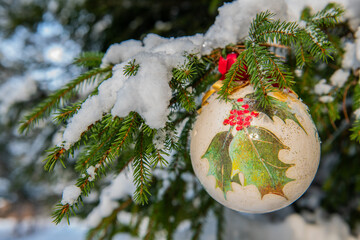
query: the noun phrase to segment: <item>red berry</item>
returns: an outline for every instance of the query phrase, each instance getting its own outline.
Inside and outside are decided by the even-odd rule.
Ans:
[[[237,98],[237,102],[243,102],[243,98],[239,98],[238,100]]]
[[[249,105],[247,104],[241,106],[245,109],[248,109],[249,107]]]
[[[241,110],[238,110],[237,113],[239,115],[243,115],[245,113]]]
[[[232,109],[230,112],[230,114],[233,114],[237,111],[233,109]]]
[[[250,122],[246,121],[248,122],[244,122],[243,126],[246,127],[250,126]]]
[[[250,121],[252,117],[251,116],[247,116],[245,119],[245,121]]]
[[[229,116],[230,121],[231,120],[235,118],[235,115],[230,115],[232,116]]]
[[[230,124],[232,126],[236,125],[236,122],[235,121],[231,121]]]
[[[237,126],[236,129],[238,131],[243,129],[243,126]]]
[[[225,119],[223,123],[224,125],[228,125],[229,123],[229,119]]]
[[[241,120],[242,121],[238,121],[237,124],[239,125],[243,125],[243,121]]]
[[[249,112],[249,110],[244,110],[244,114],[250,113]]]

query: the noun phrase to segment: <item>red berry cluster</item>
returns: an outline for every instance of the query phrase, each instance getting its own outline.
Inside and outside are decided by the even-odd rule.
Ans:
[[[239,131],[243,129],[244,128],[249,127],[253,117],[258,117],[259,113],[258,113],[254,111],[251,112],[247,109],[249,109],[249,105],[247,104],[242,104],[241,106],[242,110],[233,109],[230,111],[230,115],[228,118],[224,120],[223,124],[226,125],[235,126],[236,124],[236,130]],[[244,101],[242,97],[236,100],[240,103]]]

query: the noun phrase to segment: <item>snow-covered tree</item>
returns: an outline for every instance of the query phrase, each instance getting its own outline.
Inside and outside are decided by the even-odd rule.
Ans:
[[[314,210],[320,205],[330,213],[339,211],[354,230],[358,220],[357,213],[359,192],[357,180],[359,175],[357,157],[359,150],[360,134],[359,31],[360,19],[356,11],[360,5],[354,1],[343,1],[338,4],[326,2],[260,1],[242,1],[238,0],[221,6],[213,25],[205,32],[189,36],[165,38],[153,33],[147,34],[140,40],[128,40],[113,44],[104,52],[83,52],[73,62],[84,69],[83,73],[49,96],[24,117],[19,129],[21,133],[26,133],[40,123],[50,118],[60,134],[55,146],[49,149],[44,164],[45,171],[66,172],[68,168],[73,168],[79,177],[72,184],[64,188],[62,197],[53,213],[54,222],[59,224],[65,216],[69,220],[75,213],[85,217],[91,229],[87,238],[111,238],[121,231],[148,239],[173,238],[179,230],[188,224],[192,239],[199,239],[204,232],[204,225],[210,216],[216,220],[217,238],[222,239],[225,227],[224,207],[212,199],[204,190],[193,173],[190,157],[190,134],[199,113],[206,104],[206,94],[216,96],[223,101],[228,101],[234,90],[244,85],[250,85],[255,90],[251,100],[257,102],[257,107],[264,112],[277,111],[280,103],[273,97],[272,93],[281,92],[297,94],[307,106],[318,130],[322,145],[322,159],[318,174],[314,182],[314,189],[322,188],[321,194],[311,191],[291,206],[288,211],[302,213],[306,210]],[[292,119],[301,127],[296,118],[287,114],[281,120]],[[236,57],[227,65],[231,55]],[[220,78],[220,88],[215,86]],[[95,195],[96,201],[88,200]],[[298,114],[295,108],[291,114]]]

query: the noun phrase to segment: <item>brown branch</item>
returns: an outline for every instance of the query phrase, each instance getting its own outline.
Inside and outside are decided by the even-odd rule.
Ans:
[[[344,115],[345,118],[347,123],[350,123],[350,121],[347,111],[346,104],[346,100],[349,88],[350,88],[352,84],[350,84],[345,88],[344,93],[342,104],[343,111]]]
[[[291,47],[284,45],[272,43],[261,43],[258,45],[262,46],[271,47],[282,48],[290,50],[291,48]]]

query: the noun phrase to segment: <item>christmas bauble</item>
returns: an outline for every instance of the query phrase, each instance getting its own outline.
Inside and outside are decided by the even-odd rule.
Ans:
[[[320,142],[316,128],[308,112],[307,106],[292,92],[275,92],[271,94],[275,100],[271,107],[261,109],[255,97],[253,87],[249,85],[232,94],[228,101],[220,100],[216,94],[210,97],[208,104],[203,107],[196,121],[191,134],[191,156],[194,172],[208,193],[216,200],[227,207],[239,211],[253,213],[264,213],[280,209],[292,203],[304,193],[311,183],[316,173],[319,164],[320,154]]]

